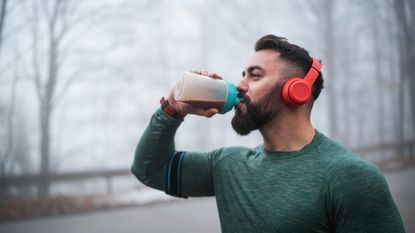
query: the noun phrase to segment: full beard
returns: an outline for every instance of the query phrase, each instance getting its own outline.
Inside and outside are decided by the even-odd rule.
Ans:
[[[272,91],[259,100],[257,104],[253,104],[253,103],[249,101],[246,104],[246,112],[242,112],[238,110],[236,110],[231,122],[232,126],[236,133],[242,136],[248,135],[249,133],[253,131],[261,128],[272,120],[276,115],[277,117],[280,107],[278,101],[279,92],[275,91],[273,87]]]

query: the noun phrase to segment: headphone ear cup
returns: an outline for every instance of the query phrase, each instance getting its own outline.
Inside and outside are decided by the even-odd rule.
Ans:
[[[281,93],[281,97],[284,103],[291,105],[293,105],[296,103],[293,103],[290,97],[290,92],[289,94],[290,87],[292,83],[297,81],[301,78],[291,78],[286,81],[285,82],[282,87]]]
[[[309,86],[308,86],[306,82],[304,82],[302,78],[294,77],[296,78],[291,78],[285,82],[282,88],[281,95],[282,99],[284,103],[297,106],[306,103],[309,99],[311,95],[311,91]]]

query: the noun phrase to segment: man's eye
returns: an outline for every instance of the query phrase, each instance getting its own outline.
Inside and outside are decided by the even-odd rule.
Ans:
[[[251,76],[253,78],[259,78],[262,76],[260,74],[252,73]]]

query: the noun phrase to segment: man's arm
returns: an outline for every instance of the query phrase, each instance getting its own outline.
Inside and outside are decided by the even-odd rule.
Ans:
[[[166,103],[169,109],[165,112],[159,109],[152,117],[149,125],[140,140],[136,149],[134,162],[131,169],[133,173],[140,181],[148,186],[161,190],[165,190],[169,194],[181,196],[182,175],[200,177],[195,179],[190,178],[184,179],[189,185],[184,188],[185,192],[189,195],[210,195],[213,193],[207,184],[211,184],[210,176],[211,166],[210,155],[201,153],[179,153],[175,152],[174,137],[177,129],[181,123],[183,118],[188,114],[193,114],[207,117],[211,117],[219,112],[216,108],[206,109],[198,108],[188,104],[176,101],[173,97],[174,93],[174,86],[169,92]],[[194,73],[208,76],[214,79],[223,79],[219,74],[210,74],[205,71],[196,71],[195,69]],[[173,117],[166,114],[174,111]],[[182,174],[183,169],[188,174]]]
[[[164,191],[171,195],[180,197],[195,196],[210,196],[214,194],[213,190],[212,171],[215,162],[222,150],[218,150],[207,153],[193,152],[176,152],[174,142],[174,135],[182,120],[167,116],[164,112],[159,109],[153,115],[149,125],[145,131],[138,144],[136,149],[134,162],[131,169],[134,174],[141,182],[150,187]]]
[[[170,158],[175,154],[174,136],[178,127],[181,124],[182,120],[167,116],[160,108],[153,115],[147,128],[138,143],[135,153],[134,161],[131,170],[136,177],[144,184],[153,188],[161,190],[165,190],[166,178],[166,171]]]

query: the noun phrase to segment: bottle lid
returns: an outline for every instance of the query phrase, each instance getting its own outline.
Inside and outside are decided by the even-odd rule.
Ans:
[[[228,91],[226,101],[222,108],[221,108],[219,113],[222,114],[224,114],[231,110],[233,107],[237,106],[240,102],[240,100],[238,96],[238,92],[236,86],[232,83],[228,81],[227,80],[228,86]]]

